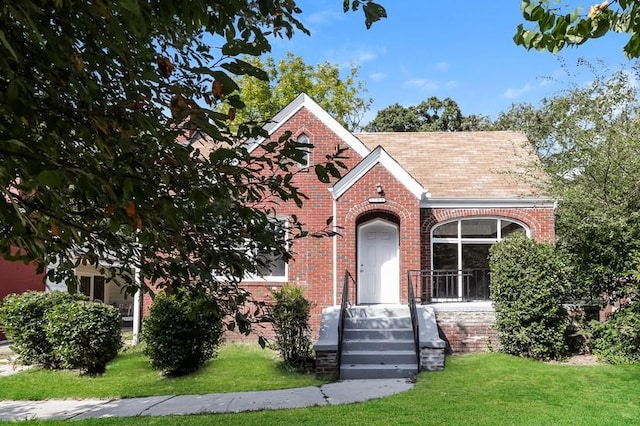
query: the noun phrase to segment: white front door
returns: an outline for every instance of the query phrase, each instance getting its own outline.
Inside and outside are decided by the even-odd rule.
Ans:
[[[399,230],[396,224],[380,219],[375,219],[359,226],[357,234],[358,240],[358,303],[366,304],[383,303],[399,303]]]

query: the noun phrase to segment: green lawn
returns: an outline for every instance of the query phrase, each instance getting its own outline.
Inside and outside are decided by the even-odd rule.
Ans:
[[[541,363],[498,354],[475,354],[448,358],[445,372],[421,373],[414,390],[387,398],[353,405],[233,414],[91,420],[66,422],[75,425],[206,425],[215,424],[248,426],[255,425],[433,425],[625,425],[640,424],[640,366],[575,366]],[[29,422],[26,424],[50,424],[56,422]]]
[[[302,424],[317,425],[516,425],[640,425],[640,366],[613,366],[609,365],[581,366],[542,363],[498,354],[493,353],[449,357],[444,371],[420,374],[414,390],[387,398],[351,405],[235,414],[128,418],[76,421],[65,423],[76,425],[204,425],[217,424],[250,426]],[[208,368],[221,361],[229,364],[217,366],[220,374],[225,370],[236,370],[231,366],[237,357],[243,356],[243,350],[232,347]],[[224,390],[231,390],[232,382],[226,387],[227,377],[234,377],[233,371],[226,371],[224,379],[219,380]],[[264,389],[257,383],[272,380],[265,377],[253,378],[253,389]],[[0,391],[6,392],[5,379],[0,379]],[[58,422],[34,422],[24,424],[50,424]],[[295,379],[289,378],[291,386]]]
[[[0,379],[0,400],[39,400],[53,398],[132,397],[156,395],[193,394],[277,389],[315,385],[325,383],[311,375],[288,372],[281,368],[275,352],[268,350],[263,350],[256,344],[226,344],[221,347],[218,356],[199,371],[189,376],[178,378],[166,378],[150,368],[148,359],[141,352],[140,348],[128,349],[108,365],[106,373],[98,377],[80,377],[76,371],[50,371],[39,369],[33,369]]]

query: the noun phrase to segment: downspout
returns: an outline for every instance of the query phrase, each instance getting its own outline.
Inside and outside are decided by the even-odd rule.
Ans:
[[[338,278],[337,265],[337,239],[335,235],[332,237],[333,251],[332,260],[333,266],[333,306],[337,306],[337,282]],[[332,219],[332,226],[334,233],[338,231],[337,218],[337,205],[335,197],[333,195],[333,188],[329,188],[329,192],[331,193],[332,197]]]
[[[134,275],[133,280],[137,290],[134,296],[134,302],[132,340],[132,345],[137,345],[140,340],[141,317],[142,295],[141,271],[139,265],[141,265],[142,259],[142,249],[138,254],[138,262],[133,266],[132,271]],[[136,245],[140,244],[136,236]]]
[[[132,345],[137,345],[140,339],[139,339],[141,320],[141,307],[142,301],[140,275],[140,268],[133,266],[134,282],[137,290],[134,296],[133,324]]]

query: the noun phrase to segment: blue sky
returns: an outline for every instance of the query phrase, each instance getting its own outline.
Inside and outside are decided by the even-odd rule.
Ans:
[[[623,53],[624,38],[614,34],[589,42],[578,48],[565,49],[558,56],[546,52],[528,51],[514,44],[512,38],[518,24],[523,22],[519,0],[482,1],[466,0],[378,0],[387,9],[388,17],[366,30],[362,12],[343,14],[341,0],[298,0],[303,11],[302,20],[311,32],[311,37],[298,32],[291,40],[274,40],[272,53],[276,59],[290,51],[312,64],[329,61],[347,69],[351,63],[360,67],[360,77],[374,102],[364,121],[369,121],[377,111],[395,103],[406,106],[415,105],[431,96],[442,98],[450,97],[458,103],[464,115],[477,114],[496,118],[499,112],[507,110],[513,103],[526,102],[536,105],[543,98],[555,95],[572,83],[583,84],[594,78],[584,67],[577,67],[577,58],[583,58],[602,69],[615,70],[629,63]],[[586,9],[598,0],[572,1],[571,5],[582,4]],[[575,75],[569,76],[562,70],[561,59]]]

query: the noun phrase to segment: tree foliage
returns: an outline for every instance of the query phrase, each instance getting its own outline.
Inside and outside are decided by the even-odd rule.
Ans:
[[[244,100],[246,107],[236,113],[235,123],[243,123],[249,121],[261,122],[271,118],[301,93],[306,93],[324,109],[346,128],[352,131],[359,128],[361,119],[370,107],[371,99],[363,97],[366,91],[363,82],[358,79],[358,68],[352,65],[346,76],[342,76],[338,65],[326,62],[314,66],[306,64],[302,58],[289,52],[286,57],[277,62],[271,57],[267,57],[264,61],[258,58],[248,60],[253,66],[265,70],[269,78],[269,81],[246,75],[240,79],[240,97]]]
[[[559,6],[557,2],[552,2],[548,0],[523,0],[521,4],[522,13],[525,20],[534,23],[532,28],[525,28],[522,23],[518,27],[514,39],[515,43],[529,49],[547,50],[555,54],[567,46],[578,46],[592,39],[601,37],[610,32],[625,33],[629,35],[629,39],[623,49],[628,58],[636,58],[640,56],[640,2],[633,0],[614,0],[591,4],[588,10],[584,7],[568,10]]]
[[[524,131],[536,147],[546,169],[552,177],[550,190],[560,201],[557,213],[557,225],[558,243],[571,255],[576,268],[576,297],[598,297],[616,278],[633,274],[640,265],[640,162],[640,124],[638,113],[640,107],[633,81],[639,70],[626,69],[607,76],[606,71],[599,73],[592,67],[596,75],[591,85],[575,86],[552,98],[544,99],[538,108],[528,105],[517,105],[497,119],[496,126]]]
[[[566,354],[565,333],[568,326],[568,320],[562,306],[564,301],[566,264],[562,256],[549,244],[538,243],[524,236],[517,236],[493,245],[490,252],[491,283],[490,290],[496,313],[496,327],[502,352],[542,360],[562,358]]]
[[[247,272],[255,272],[259,267],[249,254],[266,247],[290,256],[283,243],[275,239],[274,227],[269,220],[274,210],[256,207],[265,200],[301,202],[304,198],[292,182],[292,166],[302,154],[286,137],[269,145],[265,156],[252,156],[239,141],[263,135],[261,128],[242,124],[232,131],[229,124],[234,110],[245,106],[238,93],[237,76],[248,75],[267,80],[267,72],[240,58],[268,53],[272,37],[292,37],[295,32],[309,33],[300,20],[301,10],[295,2],[231,0],[194,2],[155,1],[79,2],[33,0],[1,5],[0,15],[0,190],[6,202],[0,204],[0,254],[7,259],[37,262],[41,271],[50,263],[58,266],[48,274],[52,280],[66,279],[71,289],[77,284],[72,271],[82,259],[97,266],[99,259],[113,263],[110,271],[128,279],[133,284],[132,275],[120,273],[137,265],[143,276],[162,285],[192,285],[206,287],[228,297],[228,308],[233,309],[247,297],[236,290],[238,280]],[[384,9],[372,1],[343,1],[344,10],[363,10],[367,26],[385,16]],[[305,233],[294,223],[293,234],[298,237]],[[205,135],[206,149],[194,142]]]
[[[431,97],[415,106],[403,107],[397,103],[379,111],[374,119],[365,126],[364,130],[370,132],[417,132],[440,131],[466,131],[486,129],[490,123],[489,118],[475,115],[463,116],[457,103],[449,98],[441,100],[436,97]]]

